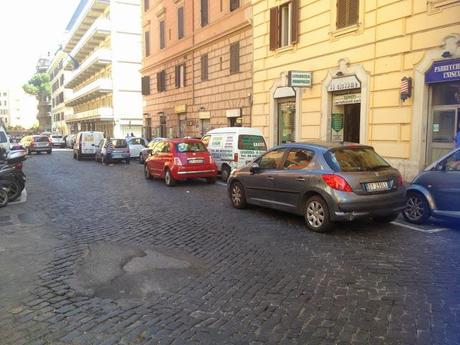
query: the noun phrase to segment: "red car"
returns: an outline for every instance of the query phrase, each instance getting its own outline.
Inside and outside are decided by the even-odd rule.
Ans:
[[[150,150],[149,155],[144,165],[144,173],[146,178],[149,179],[156,177],[164,178],[166,185],[171,186],[175,185],[176,181],[199,178],[205,178],[209,184],[216,182],[217,174],[217,168],[210,154],[202,142],[197,139],[183,139],[165,139],[157,142]]]

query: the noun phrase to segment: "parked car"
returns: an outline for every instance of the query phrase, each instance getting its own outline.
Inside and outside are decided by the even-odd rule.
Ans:
[[[217,168],[212,157],[202,142],[197,139],[189,139],[183,138],[181,139],[167,139],[159,141],[154,145],[152,150],[144,165],[144,173],[147,180],[156,177],[163,178],[167,186],[174,186],[176,181],[200,178],[205,178],[208,183],[216,183]]]
[[[0,148],[2,148],[8,153],[10,149],[10,145],[9,140],[7,134],[5,130],[1,125],[0,127]]]
[[[119,139],[113,138],[111,139],[103,138],[96,147],[95,160],[104,163],[107,161],[107,151],[105,147],[108,140],[112,140],[113,149],[111,157],[111,161],[125,161],[126,165],[130,163],[130,153],[128,145],[125,139]]]
[[[75,141],[75,134],[67,134],[62,137],[62,138],[64,141],[64,147],[73,148],[73,145]]]
[[[132,158],[136,158],[140,157],[141,151],[145,148],[147,147],[148,142],[146,139],[138,137],[132,137],[127,140],[131,157]]]
[[[38,154],[42,152],[46,152],[51,155],[52,151],[52,144],[48,136],[44,135],[30,135],[25,137],[20,141],[20,145],[26,150],[28,155],[31,155],[34,151]]]
[[[58,147],[62,148],[65,147],[65,142],[62,135],[58,134],[51,134],[49,137],[51,142],[54,147]]]
[[[235,208],[244,208],[247,204],[251,204],[268,207],[304,216],[307,227],[314,231],[323,232],[330,230],[334,222],[351,220],[361,217],[370,217],[379,222],[384,223],[393,221],[404,207],[406,191],[399,171],[393,168],[369,146],[343,143],[290,143],[275,147],[259,158],[252,165],[232,171],[228,183],[229,196]]]
[[[408,221],[415,224],[421,224],[426,222],[430,217],[460,219],[460,148],[457,148],[433,163],[417,176],[413,180],[411,184],[408,188],[406,206],[403,212],[404,218]]]
[[[211,154],[217,165],[223,181],[227,181],[232,170],[240,168],[250,163],[267,150],[267,146],[261,131],[259,129],[243,127],[230,127],[228,128],[219,128],[210,131],[203,136],[202,140]]]
[[[96,146],[100,143],[104,136],[102,132],[90,131],[86,131],[82,132],[78,132],[76,136],[75,142],[73,146],[73,158],[79,160],[83,158],[91,158],[95,157],[96,151]]]
[[[158,137],[156,137],[149,142],[146,147],[142,149],[139,155],[139,162],[140,164],[144,164],[155,144],[163,140],[166,140],[166,138]]]

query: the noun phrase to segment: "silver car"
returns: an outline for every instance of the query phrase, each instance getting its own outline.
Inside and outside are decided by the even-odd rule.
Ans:
[[[242,208],[249,204],[268,207],[305,216],[306,226],[314,231],[323,232],[330,230],[334,222],[351,220],[362,217],[371,217],[377,222],[386,223],[396,219],[400,211],[404,208],[406,191],[399,171],[393,168],[369,146],[347,143],[326,143],[291,143],[275,147],[257,159],[249,166],[232,171],[228,183],[229,196],[235,208]]]

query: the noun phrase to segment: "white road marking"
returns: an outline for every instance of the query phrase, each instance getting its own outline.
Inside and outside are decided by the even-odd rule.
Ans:
[[[20,198],[13,202],[8,203],[8,207],[10,205],[14,205],[24,203],[27,201],[27,191],[24,187],[24,189],[21,194]]]
[[[412,226],[395,221],[392,222],[392,224],[402,227],[412,230],[427,233],[435,233],[450,230],[447,228],[443,228],[427,229],[423,229],[413,226]]]

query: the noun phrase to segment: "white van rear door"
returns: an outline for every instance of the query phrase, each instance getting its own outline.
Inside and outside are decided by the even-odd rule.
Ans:
[[[94,154],[95,152],[95,146],[97,143],[97,139],[95,134],[93,133],[82,133],[81,142],[81,149],[83,154]]]

